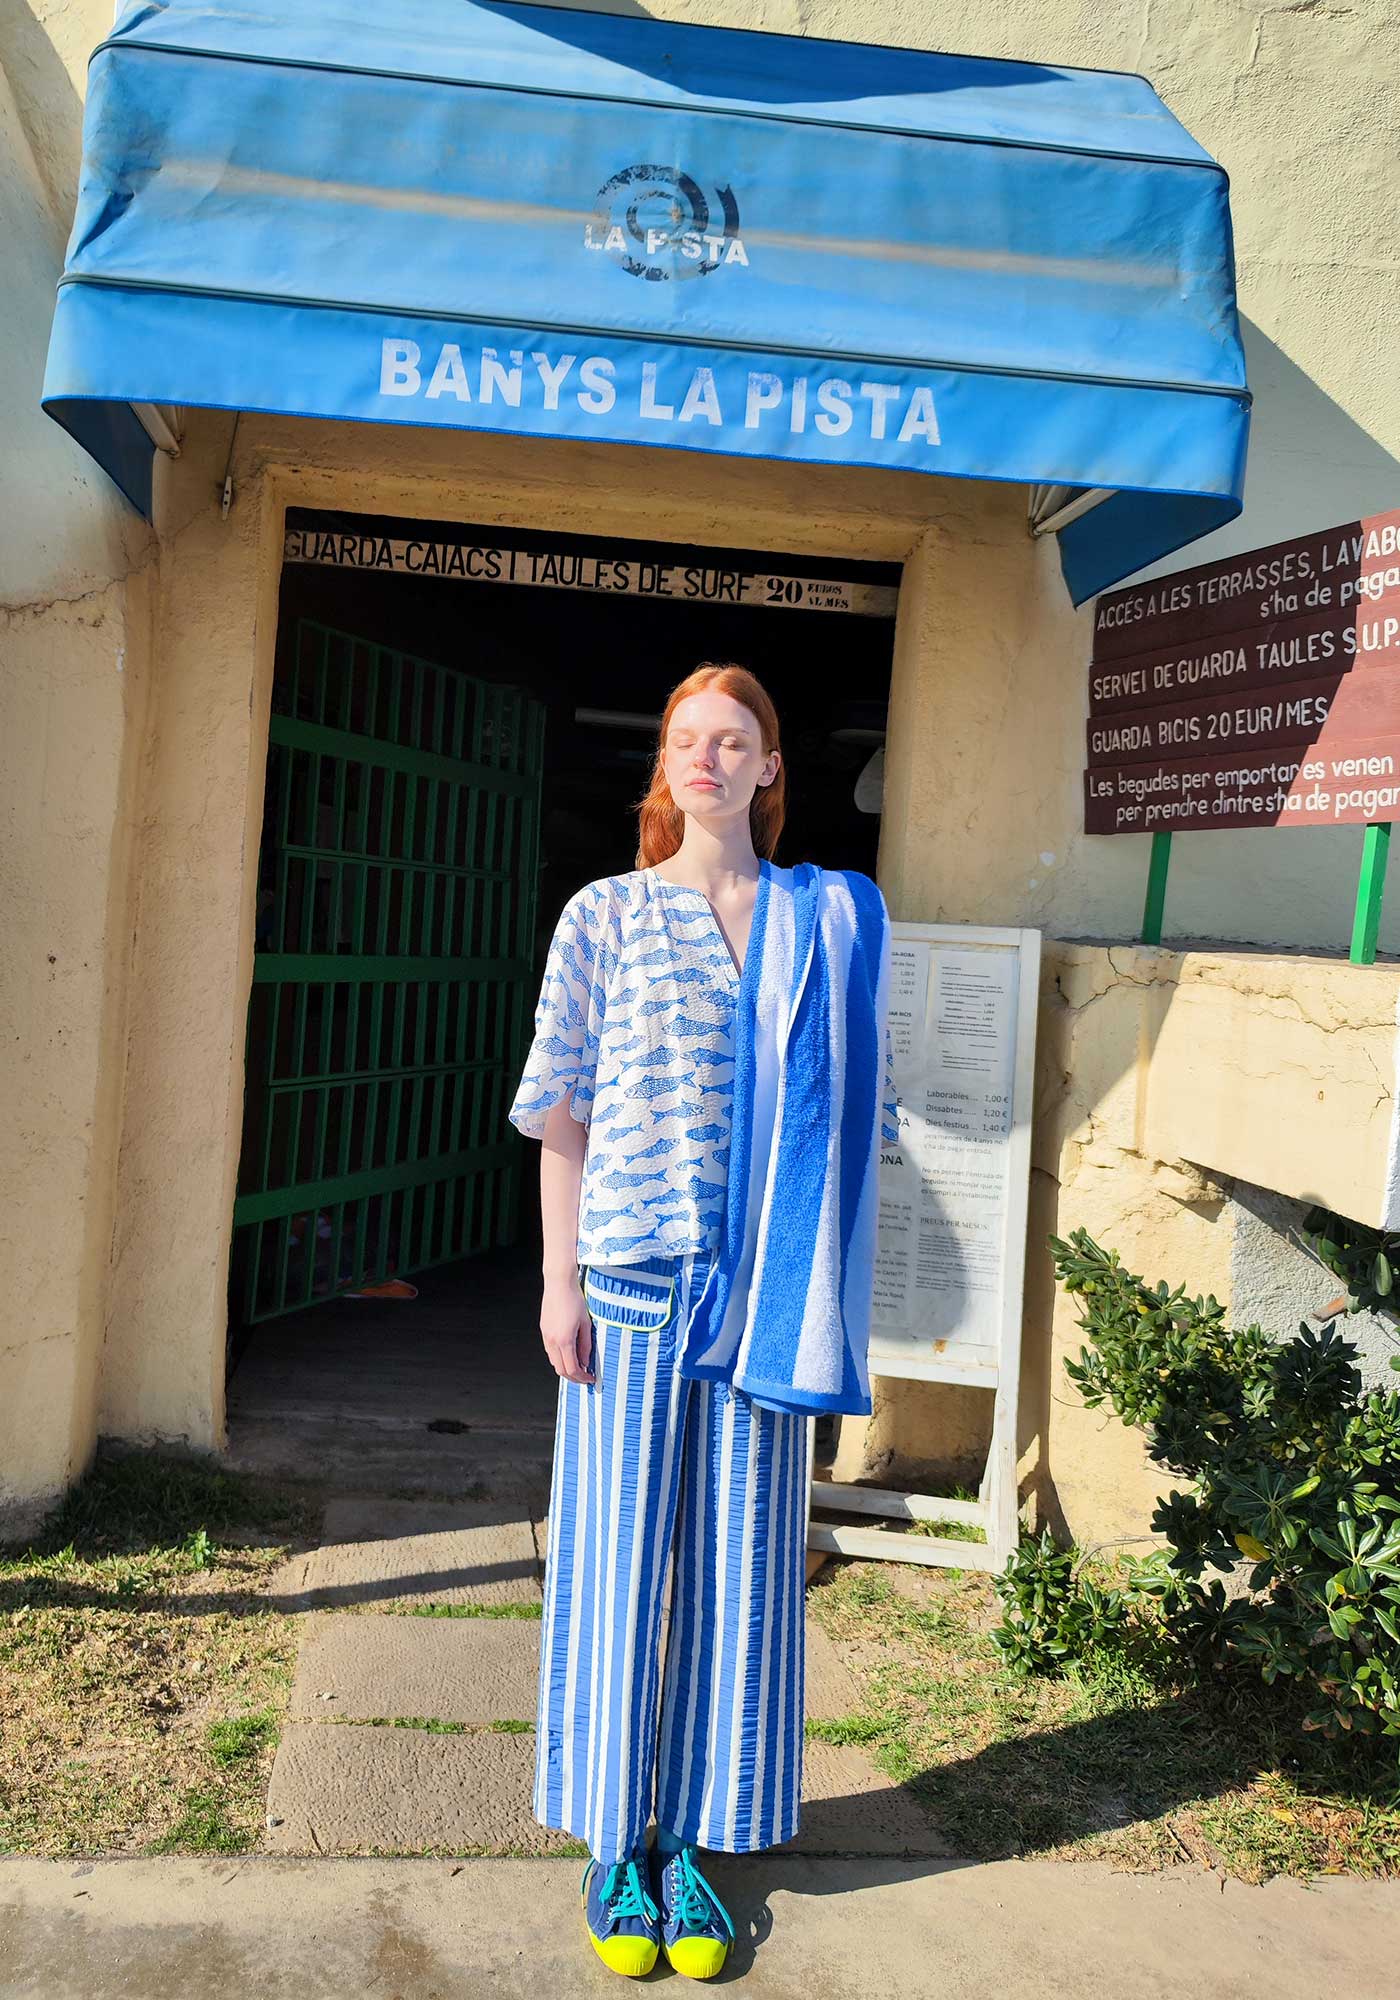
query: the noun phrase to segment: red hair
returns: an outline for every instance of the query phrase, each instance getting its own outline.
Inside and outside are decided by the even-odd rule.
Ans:
[[[772,700],[755,675],[741,665],[703,662],[671,691],[662,717],[656,758],[649,787],[640,804],[637,867],[653,867],[679,851],[684,830],[684,813],[675,803],[665,776],[663,751],[672,716],[678,704],[690,696],[709,689],[730,696],[750,712],[758,723],[764,755],[779,749],[779,719]],[[786,815],[785,769],[781,764],[771,785],[757,787],[750,808],[750,828],[755,850],[760,857],[772,859]]]

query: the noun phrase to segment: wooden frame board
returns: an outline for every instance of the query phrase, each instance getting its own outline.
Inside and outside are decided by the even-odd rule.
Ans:
[[[896,1331],[888,1324],[891,1292],[878,1283],[868,1362],[872,1376],[982,1387],[994,1395],[991,1443],[978,1497],[971,1501],[814,1479],[809,1489],[807,1547],[845,1554],[1000,1572],[1018,1541],[1017,1418],[1041,937],[1035,930],[894,922],[891,953],[905,968],[899,991],[892,979],[891,1021],[902,1135],[912,1120],[924,1129],[907,1140],[931,1163],[940,1149],[939,1132],[974,1161],[991,1149],[1000,1186],[992,1296],[988,1296],[987,1174],[962,1201],[983,1214],[977,1223],[951,1212],[942,1231],[926,1206],[930,1227],[894,1255],[912,1261],[931,1242],[933,1264],[946,1263],[939,1240],[956,1246],[961,1229],[981,1233],[971,1274],[942,1286],[927,1258],[906,1284],[913,1297]],[[879,1522],[943,1521],[983,1529],[985,1542],[903,1533]],[[881,1258],[910,1227],[898,1204],[882,1199]],[[905,1092],[923,1078],[923,1108],[946,1105],[944,1126],[914,1110]],[[1005,1129],[994,1130],[986,1109],[1009,1094]],[[814,1520],[816,1511],[857,1516],[861,1526]],[[899,1002],[912,992],[917,1019],[899,1018]],[[1008,1084],[994,1093],[982,1092],[979,1079]],[[926,1320],[918,1301],[921,1288],[929,1304]]]

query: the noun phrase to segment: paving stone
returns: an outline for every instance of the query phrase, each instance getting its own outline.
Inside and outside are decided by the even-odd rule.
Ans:
[[[781,1853],[877,1855],[918,1857],[948,1855],[952,1850],[937,1835],[923,1811],[909,1793],[883,1777],[857,1748],[812,1741],[804,1746],[803,1812],[797,1839],[771,1851]]]
[[[327,1501],[321,1546],[284,1564],[269,1595],[280,1608],[301,1610],[383,1606],[408,1601],[464,1605],[540,1601],[539,1559],[529,1513],[515,1505],[493,1501],[414,1501],[348,1496]]]
[[[859,1688],[850,1672],[841,1661],[832,1642],[809,1615],[806,1622],[805,1668],[805,1711],[808,1718],[835,1719],[849,1715],[861,1705]]]
[[[364,1617],[351,1613],[320,1613],[308,1618],[298,1658],[289,1712],[296,1719],[419,1717],[464,1724],[535,1718],[540,1627],[535,1619],[435,1619],[410,1616]]]
[[[288,1723],[274,1761],[268,1797],[268,1849],[283,1854],[413,1853],[436,1848],[550,1854],[566,1849],[569,1837],[538,1825],[531,1809],[535,1736],[479,1732],[443,1735],[415,1729]]]

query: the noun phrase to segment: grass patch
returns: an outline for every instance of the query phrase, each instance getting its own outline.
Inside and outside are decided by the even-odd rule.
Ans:
[[[270,1708],[256,1713],[218,1719],[208,1724],[205,1731],[205,1743],[211,1760],[223,1769],[257,1757],[266,1748],[275,1746],[279,1733],[278,1718]]]
[[[1063,1680],[1022,1679],[1002,1664],[989,1639],[1000,1612],[983,1574],[844,1560],[831,1561],[809,1587],[808,1605],[858,1680],[862,1700],[852,1715],[807,1724],[808,1739],[859,1745],[890,1778],[906,1786],[960,1853],[980,1859],[1029,1854],[1146,1869],[1187,1862],[1213,1866],[1246,1880],[1337,1873],[1400,1875],[1400,1793],[1394,1747],[1327,1743],[1302,1733],[1287,1691],[1237,1679],[1202,1688],[1174,1684],[1164,1660],[1145,1652],[1105,1651],[1080,1664]]]
[[[179,1817],[168,1831],[149,1844],[148,1852],[157,1853],[232,1854],[246,1852],[256,1838],[255,1830],[230,1818],[227,1800],[222,1793],[206,1787],[197,1787],[185,1793]]]
[[[57,1508],[32,1546],[0,1551],[0,1849],[44,1855],[157,1852],[234,1853],[259,1843],[267,1778],[292,1677],[297,1629],[293,1617],[269,1608],[264,1594],[271,1575],[290,1551],[313,1541],[318,1511],[306,1493],[268,1485],[186,1454],[108,1453]]]

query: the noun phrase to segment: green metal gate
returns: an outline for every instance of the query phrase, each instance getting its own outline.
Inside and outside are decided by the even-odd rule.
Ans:
[[[511,1240],[521,1152],[504,1116],[528,1039],[544,707],[520,692],[304,621],[295,627],[293,655],[274,688],[259,878],[256,962],[248,1017],[245,1120],[234,1224],[233,1308],[246,1324]]]

